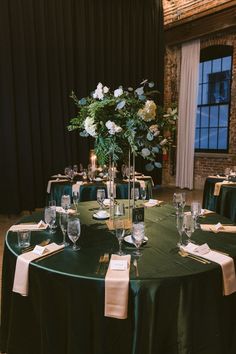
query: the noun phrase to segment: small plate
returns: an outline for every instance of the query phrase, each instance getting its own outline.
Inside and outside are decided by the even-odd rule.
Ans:
[[[110,215],[108,213],[106,217],[104,216],[105,217],[101,217],[95,213],[94,212],[93,217],[94,219],[101,220],[105,220],[109,219]]]
[[[132,236],[130,235],[128,235],[124,237],[124,241],[130,244],[134,245],[133,241],[132,240]],[[146,244],[148,240],[148,239],[145,235],[144,237],[143,244]]]

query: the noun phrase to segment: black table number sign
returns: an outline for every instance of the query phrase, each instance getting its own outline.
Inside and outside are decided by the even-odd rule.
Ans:
[[[132,222],[135,223],[140,222],[144,222],[144,207],[135,207],[137,208],[133,208],[132,213]]]

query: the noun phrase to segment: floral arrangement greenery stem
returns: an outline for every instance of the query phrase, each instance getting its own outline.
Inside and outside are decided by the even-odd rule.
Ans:
[[[135,90],[131,87],[125,89],[121,86],[112,91],[101,83],[99,83],[94,91],[87,97],[78,99],[74,92],[70,95],[78,109],[76,117],[72,118],[67,130],[72,131],[78,129],[80,132],[80,136],[85,137],[91,136],[95,139],[94,148],[99,163],[103,165],[107,163],[110,155],[116,161],[120,159],[124,159],[130,149],[133,154],[141,156],[148,161],[146,169],[150,171],[156,167],[160,168],[161,164],[156,161],[156,155],[161,153],[163,149],[167,150],[172,143],[172,133],[176,129],[177,109],[169,108],[166,111],[155,103],[153,98],[158,92],[154,88],[154,83],[145,79]]]

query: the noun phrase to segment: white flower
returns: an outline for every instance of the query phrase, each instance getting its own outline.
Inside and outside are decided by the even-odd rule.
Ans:
[[[104,86],[103,91],[105,94],[109,92],[109,88],[106,86]]]
[[[106,125],[107,129],[109,130],[109,134],[113,135],[122,131],[122,128],[119,126],[118,126],[113,122],[109,120],[110,121],[107,121],[105,125]]]
[[[143,148],[141,151],[142,156],[145,158],[150,155],[151,152],[150,151],[148,148]]]
[[[84,127],[87,133],[92,136],[94,137],[97,136],[96,130],[97,126],[94,122],[94,119],[93,118],[88,116],[88,118],[87,116],[84,122]]]
[[[102,100],[104,96],[103,93],[103,87],[102,83],[98,83],[97,87],[93,94],[93,98],[96,98],[94,99],[99,98],[97,99]]]
[[[118,97],[122,95],[123,94],[123,90],[122,87],[120,87],[114,91],[114,97]]]
[[[165,145],[168,141],[166,138],[164,139],[160,142],[161,147],[162,146]]]

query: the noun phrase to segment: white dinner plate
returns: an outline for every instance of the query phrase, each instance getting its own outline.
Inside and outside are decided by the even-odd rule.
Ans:
[[[134,245],[134,243],[133,243],[131,235],[128,235],[124,237],[124,241],[130,244]],[[146,244],[148,240],[148,237],[146,236],[144,236],[144,239],[143,244]]]
[[[107,213],[107,216],[105,217],[106,216],[102,217],[100,216],[95,213],[94,212],[93,217],[94,219],[101,220],[105,220],[109,219],[110,215],[110,214]]]

